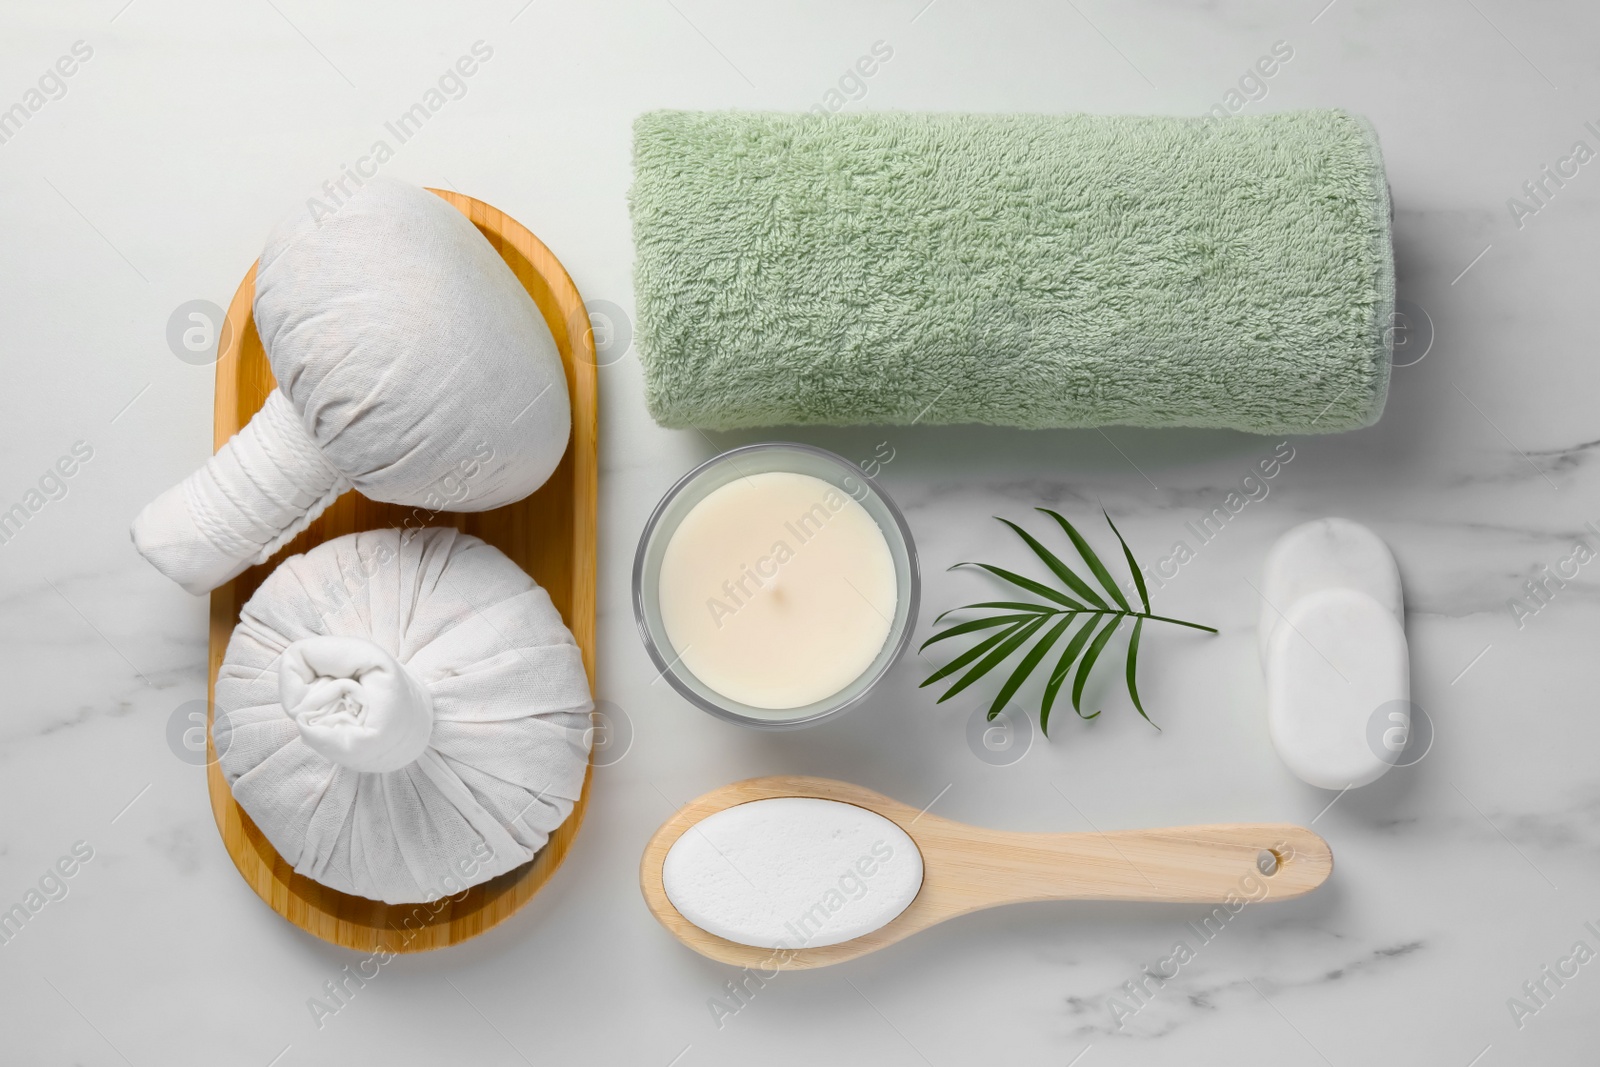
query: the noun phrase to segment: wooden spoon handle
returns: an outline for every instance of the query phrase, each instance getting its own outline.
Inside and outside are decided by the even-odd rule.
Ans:
[[[923,889],[943,897],[938,903],[956,913],[1008,903],[1062,899],[1221,903],[1288,899],[1308,892],[1323,883],[1332,871],[1332,854],[1326,842],[1311,830],[1288,824],[1230,824],[1097,833],[998,833],[941,821],[937,830],[918,834],[927,870]]]

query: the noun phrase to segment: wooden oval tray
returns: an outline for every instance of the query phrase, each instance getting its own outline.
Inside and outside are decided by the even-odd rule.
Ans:
[[[533,496],[505,507],[477,514],[439,513],[426,516],[427,525],[449,525],[498,547],[547,590],[578,643],[592,690],[595,670],[594,646],[597,533],[597,368],[589,317],[570,277],[548,248],[518,222],[480,201],[451,192],[430,189],[465,214],[498,251],[534,299],[551,330],[564,363],[572,410],[572,435],[565,456],[547,483]],[[531,862],[458,896],[429,904],[391,905],[338,892],[294,872],[237,804],[218,764],[208,728],[208,787],[214,816],[227,850],[248,886],[287,921],[333,944],[364,951],[417,952],[456,944],[497,925],[526,903],[560,866],[580,825],[588,799],[592,766],[573,812]],[[214,715],[214,683],[244,602],[279,562],[327,540],[357,531],[416,525],[418,508],[372,502],[351,490],[266,563],[252,568],[210,594],[208,702]],[[256,268],[253,264],[231,302],[217,366],[214,449],[226,443],[259,409],[276,386],[251,314]]]

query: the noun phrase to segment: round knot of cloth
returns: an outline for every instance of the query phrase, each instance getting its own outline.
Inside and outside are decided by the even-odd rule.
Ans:
[[[415,761],[428,746],[434,718],[432,697],[405,668],[376,643],[360,637],[331,635],[300,639],[285,649],[278,675],[280,702],[298,726],[302,742],[331,762],[360,772],[381,773],[396,771]]]
[[[373,500],[440,511],[480,512],[522,499],[544,484],[560,462],[570,435],[570,402],[561,356],[543,315],[505,260],[461,212],[429,191],[390,179],[373,179],[333,214],[314,218],[302,209],[276,226],[256,266],[253,318],[277,385],[260,411],[203,466],[145,507],[133,522],[132,539],[145,559],[193,594],[203,594],[274,554],[351,487]]]
[[[368,531],[334,539],[280,563],[245,604],[218,671],[212,734],[220,768],[240,806],[295,871],[339,891],[394,904],[437,900],[531,861],[572,811],[584,788],[592,733],[592,697],[582,653],[547,592],[495,547],[449,528]]]

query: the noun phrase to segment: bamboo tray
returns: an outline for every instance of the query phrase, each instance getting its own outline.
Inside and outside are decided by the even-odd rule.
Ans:
[[[249,887],[287,921],[330,943],[362,951],[416,952],[452,945],[481,934],[518,910],[548,881],[565,856],[580,825],[588,800],[592,766],[573,812],[534,859],[518,869],[434,904],[390,905],[334,891],[294,872],[237,804],[222,773],[209,735],[216,679],[227,644],[244,603],[280,560],[351,532],[416,524],[416,508],[372,502],[351,490],[268,562],[252,568],[211,593],[209,634],[208,787],[214,817],[229,854]],[[571,278],[546,246],[518,222],[480,201],[451,192],[430,189],[465,214],[499,252],[534,299],[551,330],[564,363],[572,410],[572,435],[566,454],[550,479],[534,496],[505,507],[477,514],[436,513],[426,519],[429,525],[451,525],[500,549],[546,588],[580,647],[591,690],[594,682],[597,489],[597,368],[589,317]],[[251,315],[256,268],[253,264],[230,303],[216,371],[214,448],[220,448],[262,406],[275,384]]]

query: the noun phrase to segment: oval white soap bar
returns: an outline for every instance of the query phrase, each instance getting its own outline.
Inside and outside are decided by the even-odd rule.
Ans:
[[[1295,774],[1312,785],[1335,790],[1366,784],[1380,777],[1393,764],[1370,736],[1372,718],[1381,712],[1384,727],[1408,726],[1408,704],[1388,705],[1409,701],[1408,651],[1404,632],[1388,606],[1361,592],[1348,589],[1327,589],[1305,595],[1290,606],[1271,636],[1265,660],[1269,730],[1277,752]],[[1399,722],[1389,716],[1397,712],[1407,721]]]
[[[675,908],[694,925],[728,940],[755,947],[796,949],[841,943],[883,927],[905,910],[920,890],[923,874],[922,856],[911,838],[892,821],[857,805],[815,798],[785,797],[748,802],[714,813],[685,831],[667,852],[662,873],[664,891]]]
[[[1397,624],[1404,625],[1404,612],[1399,571],[1388,545],[1369,528],[1349,520],[1331,517],[1304,523],[1283,534],[1268,553],[1264,572],[1261,614],[1258,629],[1260,653],[1264,659],[1273,634],[1280,621],[1279,610],[1287,611],[1306,595],[1328,588],[1346,588],[1367,594],[1391,612]]]

